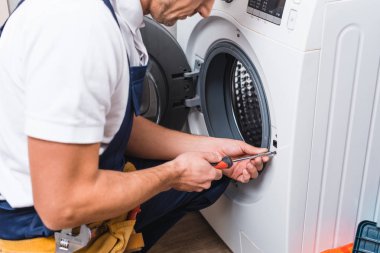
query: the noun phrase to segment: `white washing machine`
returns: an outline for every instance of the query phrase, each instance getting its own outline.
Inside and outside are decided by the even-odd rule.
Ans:
[[[189,125],[191,133],[241,139],[255,145],[277,149],[278,154],[266,167],[260,178],[245,185],[232,183],[222,198],[214,205],[202,213],[215,230],[234,252],[253,253],[315,253],[354,241],[354,234],[358,223],[364,219],[380,221],[380,158],[379,154],[380,146],[380,29],[379,0],[229,0],[216,2],[211,17],[205,20],[196,17],[177,23],[177,39],[187,57],[193,72],[184,76],[198,75],[196,98],[185,102],[190,108]]]
[[[146,117],[160,124],[176,129],[183,129],[186,122],[191,133],[241,139],[254,145],[276,149],[278,154],[265,168],[259,178],[247,184],[231,183],[227,191],[211,208],[204,210],[203,214],[214,229],[234,252],[251,253],[315,253],[353,241],[356,225],[363,219],[380,221],[380,104],[380,29],[379,0],[228,0],[224,1],[217,0],[210,18],[204,20],[196,17],[177,23],[177,40],[165,29],[148,19],[142,33],[151,57],[146,82],[142,111]]]

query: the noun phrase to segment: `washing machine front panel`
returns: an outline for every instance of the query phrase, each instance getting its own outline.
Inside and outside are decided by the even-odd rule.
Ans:
[[[207,220],[234,252],[253,252],[316,253],[328,248],[348,243],[357,222],[364,218],[379,220],[379,180],[377,148],[379,113],[379,56],[377,20],[376,10],[380,8],[380,2],[376,0],[333,1],[321,0],[301,1],[287,0],[280,25],[274,24],[246,13],[241,1],[216,2],[211,18],[206,21],[196,18],[178,23],[178,39],[185,50],[191,66],[197,61],[204,60],[208,49],[215,41],[225,39],[234,41],[249,57],[257,69],[266,94],[271,118],[271,138],[278,137],[278,155],[272,160],[263,176],[247,185],[238,185],[239,191],[233,196],[231,186],[226,194],[210,208],[202,212]],[[263,183],[261,190],[257,187],[256,182]],[[200,123],[203,115],[195,118]],[[204,129],[205,123],[199,129]]]
[[[275,149],[273,140],[276,140],[278,155],[272,160],[259,178],[247,184],[231,184],[223,197],[213,206],[202,213],[219,234],[235,252],[262,252],[298,252],[290,250],[302,244],[303,216],[306,201],[307,181],[313,117],[314,101],[317,79],[315,69],[318,65],[319,52],[305,53],[284,46],[262,35],[253,33],[232,20],[213,17],[198,23],[189,41],[187,51],[191,66],[197,62],[203,62],[205,68],[211,62],[211,69],[222,77],[230,72],[212,69],[213,61],[209,60],[210,50],[221,41],[228,41],[235,45],[244,53],[255,68],[255,72],[261,81],[262,89],[265,94],[270,120],[270,149]],[[213,130],[208,122],[215,116],[207,116],[204,108],[209,102],[205,94],[200,94],[204,99],[202,106],[202,115],[198,114],[197,123],[201,122],[202,116],[207,119],[203,122],[208,128],[207,132],[212,135]],[[228,61],[228,57],[219,57],[216,52],[215,65],[228,66],[222,62]],[[218,96],[220,106],[225,102]],[[224,84],[221,80],[219,85],[223,88]],[[292,238],[292,243],[288,243],[288,238]],[[232,70],[232,77],[236,73]],[[252,79],[254,74],[249,74]],[[235,117],[236,112],[232,110]]]
[[[219,40],[212,44],[207,52],[205,60],[202,66],[198,82],[201,101],[202,117],[203,115],[207,128],[207,132],[210,136],[226,138],[240,139],[254,146],[272,149],[277,147],[277,142],[274,137],[274,146],[271,147],[271,122],[268,104],[260,77],[254,65],[241,48],[233,42],[228,40]],[[260,198],[262,190],[269,184],[271,175],[265,175],[266,181],[263,176],[256,180],[253,186],[240,185],[236,184],[230,186],[226,192],[226,194],[231,200],[243,203],[251,203]]]
[[[149,18],[145,18],[145,26],[141,31],[144,42],[150,57],[148,65],[147,74],[144,81],[144,89],[141,108],[142,115],[154,122],[172,129],[182,130],[186,122],[189,109],[185,105],[185,100],[194,97],[195,93],[195,86],[192,78],[185,77],[185,73],[192,72],[188,64],[186,57],[174,37],[161,25]]]
[[[314,33],[310,33],[310,28],[315,26],[315,16],[323,17],[323,6],[326,2],[322,0],[310,0],[306,1],[296,0],[247,0],[243,1],[234,1],[227,3],[223,1],[216,1],[213,10],[215,11],[212,15],[221,16],[221,13],[229,15],[235,19],[243,26],[251,30],[262,34],[287,45],[304,51],[316,49],[320,48],[321,30],[320,28],[317,33],[314,27],[313,29]]]
[[[280,0],[269,1],[265,0],[245,0],[239,1],[235,0],[230,2],[222,1],[215,1],[211,14],[211,16],[228,18],[227,16],[234,20],[242,26],[252,31],[263,35],[280,43],[284,44],[297,50],[306,51],[316,50],[321,48],[322,32],[322,26],[324,14],[324,10],[327,0]],[[202,19],[197,15],[194,17],[178,22],[178,32],[177,37],[181,45],[186,48],[188,39],[195,25]]]

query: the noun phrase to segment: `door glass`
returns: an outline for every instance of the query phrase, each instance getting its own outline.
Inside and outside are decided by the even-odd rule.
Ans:
[[[235,117],[242,136],[244,140],[253,145],[258,147],[261,146],[262,138],[262,120],[260,107],[259,98],[252,79],[250,74],[247,70],[243,63],[237,60],[233,66],[233,73],[231,82],[232,88],[232,100]]]

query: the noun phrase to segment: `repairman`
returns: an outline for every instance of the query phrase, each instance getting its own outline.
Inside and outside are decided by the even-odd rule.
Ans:
[[[148,58],[139,30],[143,25],[143,15],[150,14],[155,20],[166,25],[173,25],[176,21],[198,13],[205,18],[209,16],[214,0],[23,0],[0,31],[0,208],[0,252],[117,252],[141,250],[142,245],[141,232],[146,243],[141,252],[146,252],[161,236],[187,212],[199,210],[213,204],[225,190],[231,178],[244,184],[257,175],[269,157],[261,157],[236,163],[230,169],[218,170],[209,164],[219,162],[223,156],[238,157],[257,154],[268,150],[250,146],[242,141],[191,135],[163,128],[139,116],[140,96]],[[132,161],[138,170],[124,173],[126,161]],[[135,220],[136,213],[128,213],[141,204],[141,211]]]

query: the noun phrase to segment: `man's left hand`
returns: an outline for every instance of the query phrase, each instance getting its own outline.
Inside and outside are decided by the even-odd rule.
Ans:
[[[219,138],[210,138],[208,141],[208,145],[212,145],[212,152],[217,152],[221,154],[221,156],[229,156],[233,159],[246,156],[267,152],[268,150],[264,148],[258,148],[250,145],[242,141],[229,139]],[[250,179],[254,179],[258,177],[259,173],[263,168],[263,164],[269,160],[269,157],[259,157],[253,160],[246,160],[234,163],[232,167],[227,169],[223,169],[223,174],[235,180],[243,183],[247,183]]]

